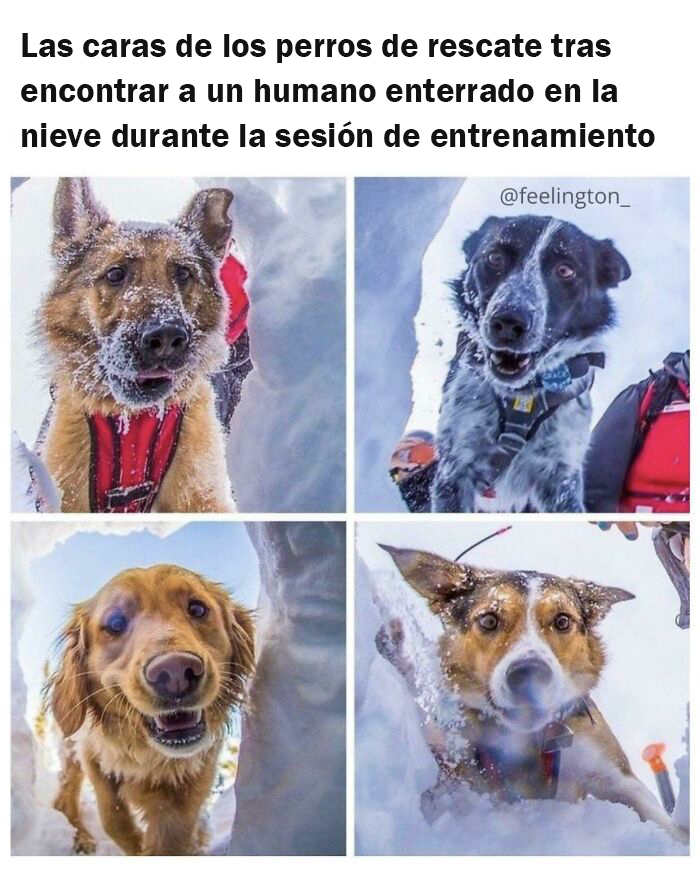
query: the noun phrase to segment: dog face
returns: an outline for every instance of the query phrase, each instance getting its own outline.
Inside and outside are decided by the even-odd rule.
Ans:
[[[40,310],[39,331],[47,343],[52,377],[66,380],[91,403],[108,402],[130,411],[169,401],[183,400],[196,375],[214,373],[226,360],[225,321],[229,303],[217,276],[232,227],[227,212],[233,195],[223,188],[197,192],[179,219],[170,224],[115,223],[94,197],[87,179],[61,178],[55,194],[53,250],[56,270],[55,282]]]
[[[511,388],[523,387],[539,372],[555,367],[580,350],[587,340],[608,328],[613,323],[613,309],[607,291],[631,275],[629,266],[610,240],[595,240],[570,223],[547,217],[522,216],[514,218],[490,218],[465,241],[463,248],[468,267],[452,285],[464,326],[476,344],[479,359],[483,361],[485,375],[495,384]]]
[[[90,600],[77,606],[63,636],[65,648],[59,668],[49,684],[53,714],[66,737],[78,730],[88,714],[98,726],[118,736],[149,743],[159,753],[175,758],[192,756],[211,747],[223,733],[231,706],[242,702],[246,681],[254,668],[254,630],[249,613],[231,600],[224,588],[180,567],[165,565],[144,569],[133,568],[116,576]]]
[[[614,603],[634,598],[629,592],[588,582],[528,572],[490,571],[448,561],[431,553],[385,547],[410,585],[428,600],[431,610],[439,615],[446,630],[439,644],[443,670],[454,689],[470,708],[480,710],[512,730],[523,732],[536,731],[552,720],[565,705],[586,694],[596,685],[605,660],[604,648],[595,628]]]

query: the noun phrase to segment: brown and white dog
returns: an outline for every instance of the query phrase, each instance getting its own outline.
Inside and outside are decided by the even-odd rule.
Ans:
[[[118,574],[91,599],[76,606],[63,632],[64,650],[60,665],[46,686],[51,709],[64,738],[64,763],[55,807],[64,813],[75,829],[75,851],[93,854],[96,843],[81,818],[80,794],[84,775],[93,786],[103,829],[126,854],[168,855],[197,853],[207,842],[200,815],[215,779],[218,758],[232,708],[244,702],[247,680],[254,671],[254,629],[249,611],[234,602],[223,587],[185,569],[169,564],[144,569],[134,568]]]
[[[95,197],[86,178],[61,178],[56,188],[53,223],[54,283],[41,305],[36,326],[56,399],[39,453],[62,493],[62,512],[145,512],[225,512],[235,509],[226,467],[224,434],[216,415],[214,394],[209,377],[227,361],[226,333],[228,300],[219,280],[219,268],[232,232],[228,211],[233,195],[226,189],[207,189],[196,193],[179,218],[169,224],[115,223]],[[126,481],[106,479],[102,492],[96,491],[102,457],[95,454],[99,446],[109,464],[131,462]],[[131,443],[139,437],[138,427],[146,429],[147,446]],[[159,441],[161,428],[169,431],[167,442]],[[120,444],[120,438],[131,430],[131,439]]]
[[[614,604],[635,597],[622,589],[528,571],[489,570],[447,560],[431,553],[383,545],[410,586],[427,600],[430,610],[440,618],[444,630],[439,641],[440,669],[458,709],[458,734],[443,727],[437,719],[427,722],[424,733],[439,767],[438,784],[423,795],[423,811],[429,819],[439,813],[442,799],[464,782],[474,791],[509,801],[527,798],[555,798],[571,802],[589,796],[630,806],[643,821],[652,820],[680,841],[687,841],[687,833],[674,824],[645,785],[634,774],[623,750],[590,696],[598,681],[605,662],[604,646],[596,628]],[[416,695],[415,669],[403,650],[403,628],[400,620],[392,620],[377,636],[378,649],[402,674]]]

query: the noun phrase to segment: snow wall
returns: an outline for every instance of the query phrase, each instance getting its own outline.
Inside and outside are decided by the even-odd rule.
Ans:
[[[345,853],[346,726],[345,722],[346,674],[345,653],[345,527],[343,523],[250,523],[250,533],[260,559],[262,592],[258,623],[260,652],[251,692],[252,717],[243,722],[240,763],[235,786],[237,808],[229,853],[239,855],[341,855]]]
[[[460,179],[383,178],[379,179],[357,179],[355,187],[355,346],[356,509],[360,511],[403,511],[402,502],[388,476],[387,462],[393,447],[402,434],[412,407],[410,372],[417,350],[414,319],[421,300],[421,265],[426,250],[447,215],[452,201],[463,183]]]

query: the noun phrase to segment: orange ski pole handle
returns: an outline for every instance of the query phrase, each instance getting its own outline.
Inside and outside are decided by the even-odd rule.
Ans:
[[[669,815],[673,813],[675,806],[675,796],[669,773],[663,759],[663,753],[666,747],[664,743],[652,743],[647,746],[642,753],[642,757],[649,765],[653,772],[662,805]]]
[[[660,773],[668,770],[663,759],[663,754],[666,748],[665,743],[651,743],[642,751],[642,758],[647,762],[654,773]]]

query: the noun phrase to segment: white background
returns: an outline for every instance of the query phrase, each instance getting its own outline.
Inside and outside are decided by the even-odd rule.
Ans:
[[[123,176],[174,175],[295,175],[652,176],[697,175],[697,28],[694,4],[669,0],[661,4],[617,3],[508,2],[469,4],[450,2],[302,2],[198,3],[94,2],[35,2],[6,4],[2,41],[3,173],[7,190],[9,176],[73,174]],[[240,118],[255,126],[319,126],[329,120],[382,128],[388,119],[425,130],[437,126],[569,126],[585,120],[589,126],[645,126],[655,130],[657,141],[651,149],[488,149],[456,151],[428,147],[365,151],[309,149],[112,150],[108,147],[21,152],[18,128],[37,124],[109,127],[127,121],[132,125],[195,126],[205,121],[221,127]],[[110,80],[120,75],[127,80],[182,82],[265,80],[336,81],[370,81],[376,85],[431,77],[446,81],[501,81],[511,77],[535,84],[553,81],[586,81],[596,75],[619,85],[618,106],[551,106],[538,101],[524,106],[387,106],[382,102],[360,107],[267,106],[150,105],[32,106],[20,103],[18,92],[22,80]],[[509,36],[517,32],[546,41],[553,34],[610,39],[613,54],[605,60],[558,60],[544,56],[536,60],[387,60],[377,55],[367,60],[295,60],[278,66],[268,59],[251,62],[217,59],[183,61],[171,55],[157,60],[20,60],[20,33],[25,30],[38,37],[144,37],[173,39],[190,32],[217,42],[224,32],[244,37],[367,37],[377,42],[393,33],[421,40],[429,35],[458,37]],[[0,212],[6,256],[2,262],[6,317],[0,318],[5,356],[2,377],[3,438],[9,435],[9,215],[7,205]],[[0,801],[4,821],[4,852],[9,854],[9,790],[4,788]],[[691,683],[698,696],[697,642],[692,644]],[[0,465],[5,505],[9,494],[8,463]],[[10,541],[7,512],[0,527],[6,552]],[[8,747],[8,717],[2,719],[0,742]],[[352,394],[349,390],[348,430],[352,431]],[[347,480],[355,478],[350,447]],[[697,194],[692,186],[691,208],[697,208]],[[696,774],[693,801],[697,803],[699,778]],[[347,799],[352,827],[352,791]],[[349,348],[352,344],[352,323],[348,323]],[[698,307],[691,302],[691,323]],[[5,633],[11,628],[6,610]]]

